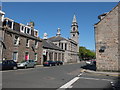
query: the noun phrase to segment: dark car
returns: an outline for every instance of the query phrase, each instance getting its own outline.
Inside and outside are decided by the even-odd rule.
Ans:
[[[45,61],[43,64],[43,66],[55,66],[56,65],[55,61]]]
[[[63,61],[55,61],[56,65],[63,65]]]
[[[1,69],[3,70],[16,69],[17,69],[17,63],[13,60],[5,60],[1,62],[0,65]]]

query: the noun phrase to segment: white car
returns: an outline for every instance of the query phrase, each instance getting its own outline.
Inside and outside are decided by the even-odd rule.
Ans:
[[[17,64],[17,67],[20,68],[24,68],[33,67],[34,69],[35,65],[35,61],[33,60],[29,60],[25,61],[21,61],[23,62]]]
[[[85,62],[87,63],[86,64],[92,65],[96,65],[96,60],[90,60]]]

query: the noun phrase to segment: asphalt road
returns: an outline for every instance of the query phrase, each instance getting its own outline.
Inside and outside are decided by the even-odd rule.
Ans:
[[[66,88],[72,89],[73,88],[99,88],[101,90],[105,90],[102,88],[111,88],[111,90],[114,90],[112,83],[115,83],[116,77],[105,76],[103,75],[98,75],[82,72],[82,71],[81,67],[86,64],[82,63],[78,63],[80,64],[72,64],[60,66],[46,67],[39,67],[28,69],[24,69],[8,71],[3,71],[2,76],[2,87],[5,88],[54,88],[56,90],[56,89],[61,90],[61,87]]]

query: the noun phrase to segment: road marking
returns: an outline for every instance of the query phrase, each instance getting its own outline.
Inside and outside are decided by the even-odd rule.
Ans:
[[[109,81],[110,82],[114,80],[104,79],[93,78],[81,77],[79,78],[81,79],[85,79],[94,80],[98,80]]]
[[[80,73],[79,75],[68,82],[60,87],[60,88],[56,90],[59,90],[68,88],[72,88],[74,86],[70,86],[77,81],[79,78],[80,80],[80,76],[84,73]]]
[[[70,81],[59,88],[68,88],[80,78],[81,77],[76,77],[74,78]]]

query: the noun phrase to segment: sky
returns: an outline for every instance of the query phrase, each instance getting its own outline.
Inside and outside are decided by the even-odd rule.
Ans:
[[[46,32],[48,34],[48,38],[54,36],[56,36],[57,31],[57,27],[61,29],[61,36],[66,38],[70,37],[70,31],[73,18],[74,13],[75,14],[77,19],[77,21],[79,28],[79,45],[82,46],[86,47],[86,48],[91,50],[95,50],[94,25],[96,23],[99,21],[98,16],[99,15],[108,12],[118,4],[117,2],[3,2],[2,5],[2,9],[5,13],[5,17],[6,17],[10,18],[19,23],[27,24],[28,22],[33,21],[34,21],[35,25],[35,29],[39,30],[39,37],[42,38],[43,38],[43,34]]]

